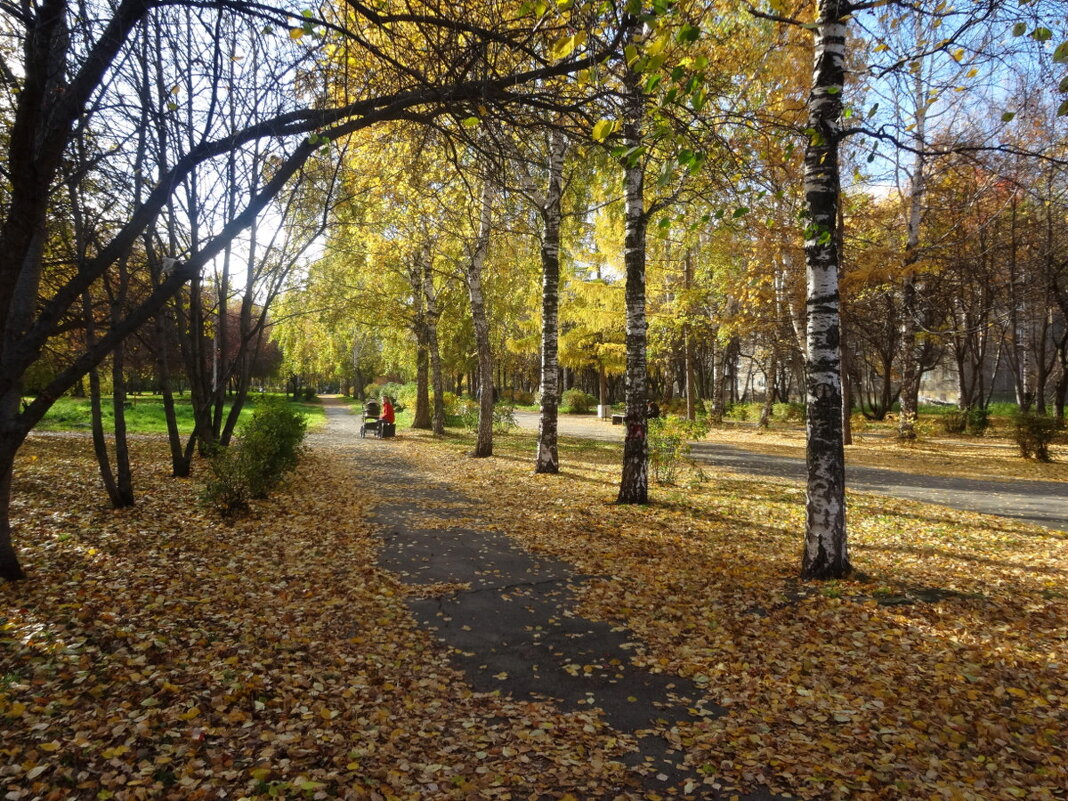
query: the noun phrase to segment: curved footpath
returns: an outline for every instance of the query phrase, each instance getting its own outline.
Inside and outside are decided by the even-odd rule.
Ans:
[[[775,801],[770,793],[720,793],[710,786],[711,779],[685,765],[685,752],[675,749],[662,734],[676,721],[720,714],[721,710],[687,679],[663,674],[654,674],[632,664],[628,647],[636,636],[621,627],[583,618],[575,613],[577,590],[589,576],[579,575],[572,565],[523,550],[504,534],[481,525],[479,506],[406,460],[385,440],[359,438],[359,419],[335,399],[324,399],[328,428],[312,435],[312,442],[322,448],[342,447],[357,457],[362,469],[351,480],[368,485],[369,494],[380,499],[370,520],[381,532],[384,544],[378,563],[412,586],[444,585],[446,591],[427,598],[410,598],[408,604],[416,620],[449,648],[451,660],[475,692],[505,692],[517,699],[551,699],[561,710],[600,708],[609,726],[636,737],[638,748],[623,760],[631,769],[627,786],[606,789],[605,799],[633,790],[648,798],[672,797],[706,801],[730,798],[742,801]],[[531,775],[531,791],[537,790],[538,776]],[[595,674],[575,668],[597,666]]]
[[[1021,480],[978,479],[912,474],[892,469],[847,465],[847,488],[854,491],[873,493],[1021,520],[1068,532],[1068,482]],[[742,447],[708,442],[693,442],[691,456],[695,460],[739,472],[803,482],[806,474],[804,459],[758,453]],[[560,415],[559,432],[564,435],[622,442],[622,428],[593,418]],[[516,412],[516,418],[522,428],[537,430],[539,415],[535,412]]]

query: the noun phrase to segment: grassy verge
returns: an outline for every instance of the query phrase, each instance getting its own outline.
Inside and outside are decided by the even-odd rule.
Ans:
[[[657,488],[650,507],[619,506],[613,502],[619,473],[618,444],[562,442],[562,475],[532,475],[532,435],[498,437],[495,458],[465,459],[470,439],[404,437],[405,454],[438,480],[446,480],[477,500],[486,524],[513,536],[528,549],[565,559],[585,574],[606,577],[590,581],[582,601],[582,614],[627,626],[641,637],[633,659],[651,669],[692,677],[725,712],[720,718],[680,727],[669,735],[693,764],[724,787],[752,788],[766,782],[776,791],[806,798],[865,800],[934,798],[979,801],[1061,799],[1068,768],[1068,691],[1062,677],[1068,654],[1063,625],[1068,616],[1068,541],[1063,534],[1009,520],[874,496],[852,495],[849,515],[853,558],[865,579],[824,584],[797,581],[804,517],[801,489],[739,475],[687,476],[684,488]]]
[[[37,430],[48,431],[89,431],[91,427],[91,413],[89,399],[65,397],[55,403],[37,426]],[[166,424],[162,399],[159,395],[128,396],[129,407],[125,411],[128,432],[138,434],[166,433]],[[309,419],[309,429],[325,424],[325,416],[321,406],[316,402],[293,402]],[[176,416],[181,430],[187,432],[192,430],[193,424],[191,403],[188,398],[176,398]],[[110,397],[104,397],[102,415],[106,431],[113,430],[113,414]],[[242,409],[240,420],[244,421],[253,411],[258,395],[252,395]],[[227,404],[226,411],[231,407]]]

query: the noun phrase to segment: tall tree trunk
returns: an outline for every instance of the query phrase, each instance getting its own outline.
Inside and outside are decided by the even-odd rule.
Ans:
[[[427,344],[430,358],[431,376],[434,397],[431,426],[434,434],[440,436],[445,434],[444,381],[438,334],[438,323],[439,311],[437,305],[437,296],[433,281],[432,254],[427,251],[423,263],[423,292],[426,310]]]
[[[471,456],[482,458],[491,456],[493,448],[494,380],[490,332],[482,286],[482,275],[488,255],[492,225],[492,214],[495,195],[491,180],[488,175],[484,180],[480,201],[479,225],[472,253],[467,265],[466,276],[469,293],[478,360],[479,421],[475,448]]]
[[[725,403],[724,394],[725,386],[726,346],[713,339],[712,356],[712,377],[711,408],[710,414],[712,422],[718,424],[722,422],[725,412]]]
[[[815,52],[812,88],[808,101],[808,128],[811,132],[806,148],[804,185],[809,227],[806,233],[807,299],[808,312],[806,374],[807,416],[807,525],[801,575],[806,579],[844,578],[851,572],[845,518],[845,485],[840,364],[839,267],[839,250],[836,232],[840,194],[840,183],[838,154],[845,64],[846,20],[852,7],[842,0],[819,0],[815,36]]]
[[[114,508],[123,508],[133,506],[135,501],[127,435],[127,428],[125,416],[126,393],[125,388],[124,357],[124,346],[121,342],[113,352],[112,363],[114,435],[115,442],[117,495],[113,500]]]
[[[772,415],[775,396],[775,388],[777,380],[778,358],[774,348],[769,349],[768,364],[766,375],[765,397],[758,423],[758,428],[768,429]]]
[[[900,410],[898,426],[898,439],[904,441],[916,440],[915,424],[918,414],[918,394],[923,371],[917,343],[917,334],[920,317],[915,271],[915,266],[919,259],[919,248],[924,196],[926,189],[926,159],[922,151],[926,144],[926,116],[930,99],[923,80],[922,70],[918,68],[913,73],[913,87],[912,94],[914,121],[913,136],[918,146],[914,159],[909,196],[907,226],[907,238],[903,267],[901,335],[902,377],[900,392]],[[917,21],[917,40],[922,35]]]
[[[432,428],[429,386],[430,377],[429,340],[425,317],[416,324],[417,351],[416,356],[416,401],[411,428],[416,429],[424,429],[428,430]]]
[[[0,517],[0,579],[14,581],[24,578],[25,574],[20,564],[13,544],[10,517],[7,511],[10,507],[11,492],[13,477],[14,458],[18,448],[21,444],[22,438],[16,440],[7,436],[5,430],[5,436],[0,437],[0,510],[4,510]],[[9,405],[13,398],[17,409],[18,397],[11,393],[9,397],[0,398],[0,404]],[[13,410],[4,408],[3,413],[5,418],[14,416]]]
[[[113,408],[117,494],[113,501],[114,508],[123,508],[133,506],[135,501],[127,435],[127,428],[125,415],[126,401],[125,354],[125,343],[120,342],[113,351],[112,360]],[[111,300],[111,319],[113,327],[121,322],[128,291],[129,278],[127,257],[119,260],[118,268],[119,273],[117,290]]]
[[[697,389],[696,382],[694,343],[691,329],[690,318],[692,311],[690,307],[689,292],[692,288],[693,278],[693,248],[688,248],[685,253],[684,268],[684,287],[687,292],[687,299],[686,320],[683,325],[683,343],[686,413],[686,419],[693,422],[696,418]]]
[[[623,159],[624,174],[625,226],[624,261],[626,272],[625,300],[626,304],[626,388],[625,436],[622,472],[617,502],[643,504],[648,502],[647,381],[646,347],[648,327],[645,304],[646,231],[647,219],[644,204],[644,164],[642,156],[635,154]],[[626,90],[623,135],[625,148],[632,152],[641,145],[644,102],[639,75],[629,70],[625,77]]]
[[[559,473],[557,437],[558,407],[560,402],[558,348],[558,309],[559,305],[561,204],[563,185],[563,166],[566,148],[566,140],[561,132],[555,130],[550,134],[548,160],[548,184],[541,212],[544,226],[541,245],[542,281],[542,304],[541,391],[540,418],[535,473]]]
[[[89,390],[91,421],[91,431],[94,453],[96,458],[101,479],[110,502],[115,509],[123,507],[119,490],[111,464],[102,417],[102,397],[99,370],[95,367],[89,371]],[[96,338],[94,316],[90,292],[83,292],[82,298],[85,339],[87,349],[92,348]]]

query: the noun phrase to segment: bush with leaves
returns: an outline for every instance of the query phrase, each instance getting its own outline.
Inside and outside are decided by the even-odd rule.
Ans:
[[[494,406],[493,417],[493,430],[497,433],[506,433],[514,428],[518,428],[518,422],[515,416],[515,406],[509,403],[499,403]],[[459,422],[468,432],[474,432],[478,429],[480,409],[477,401],[469,400],[460,404],[459,411]]]
[[[564,392],[562,396],[563,404],[567,409],[569,413],[576,414],[582,414],[590,412],[597,403],[597,399],[593,396],[581,390],[573,388]]]
[[[1051,461],[1049,447],[1056,438],[1060,428],[1059,424],[1056,418],[1030,413],[1017,413],[1013,420],[1013,436],[1023,458],[1033,458],[1039,461],[1046,462]]]
[[[724,416],[728,419],[743,422],[755,417],[759,416],[760,405],[744,403],[735,403],[727,405]],[[750,406],[756,406],[755,415],[754,411]]]
[[[790,402],[779,402],[773,404],[773,418],[787,422],[804,422],[806,417],[806,407],[804,403]]]
[[[945,432],[960,434],[965,432],[973,436],[983,436],[990,424],[988,409],[978,408],[969,408],[964,410],[951,411],[940,416],[939,420]]]
[[[279,482],[284,474],[296,466],[307,427],[307,418],[284,400],[273,398],[266,398],[257,404],[252,416],[242,428],[234,443],[225,448],[220,448],[210,461],[210,475],[202,496],[205,503],[228,516],[247,508],[249,499],[265,497]]]
[[[247,509],[251,495],[248,477],[249,461],[242,456],[237,446],[233,445],[229,447],[220,447],[209,462],[209,476],[206,481],[201,496],[202,502],[227,517],[233,516]]]
[[[708,421],[703,419],[689,421],[682,417],[664,416],[648,420],[648,442],[650,462],[654,480],[661,484],[671,485],[675,483],[680,468],[691,452],[689,441],[703,437],[707,433],[709,426]]]

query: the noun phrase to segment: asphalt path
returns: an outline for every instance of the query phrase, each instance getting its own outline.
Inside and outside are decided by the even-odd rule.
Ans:
[[[847,465],[847,485],[850,490],[879,494],[1016,519],[1068,532],[1068,482],[1002,479],[994,475],[984,479],[924,475],[882,468]],[[800,483],[805,480],[805,459],[758,453],[739,446],[708,442],[692,442],[691,456],[694,460],[738,472],[764,476]],[[558,429],[561,435],[622,442],[624,428],[594,418],[560,415]],[[539,416],[536,412],[516,411],[516,418],[521,428],[537,431]]]
[[[621,797],[659,799],[666,796],[694,801],[783,801],[760,787],[746,795],[715,791],[714,780],[688,761],[685,747],[668,733],[677,722],[719,717],[727,711],[692,680],[662,672],[652,673],[632,659],[637,635],[616,623],[586,619],[576,611],[583,585],[593,577],[580,574],[571,564],[523,549],[483,518],[479,504],[398,453],[393,440],[359,437],[360,418],[334,398],[323,399],[328,428],[311,433],[309,442],[331,452],[336,469],[351,471],[349,480],[366,485],[376,501],[370,520],[383,536],[379,564],[413,589],[407,603],[417,623],[449,649],[451,661],[475,692],[506,693],[515,700],[548,701],[562,711],[592,712],[594,708],[613,729],[633,735],[637,749],[622,756],[625,785],[597,788],[573,787],[570,795],[588,801]],[[530,783],[522,797],[549,798],[534,791],[538,771],[532,760]],[[449,586],[449,591],[421,597],[418,587]]]

